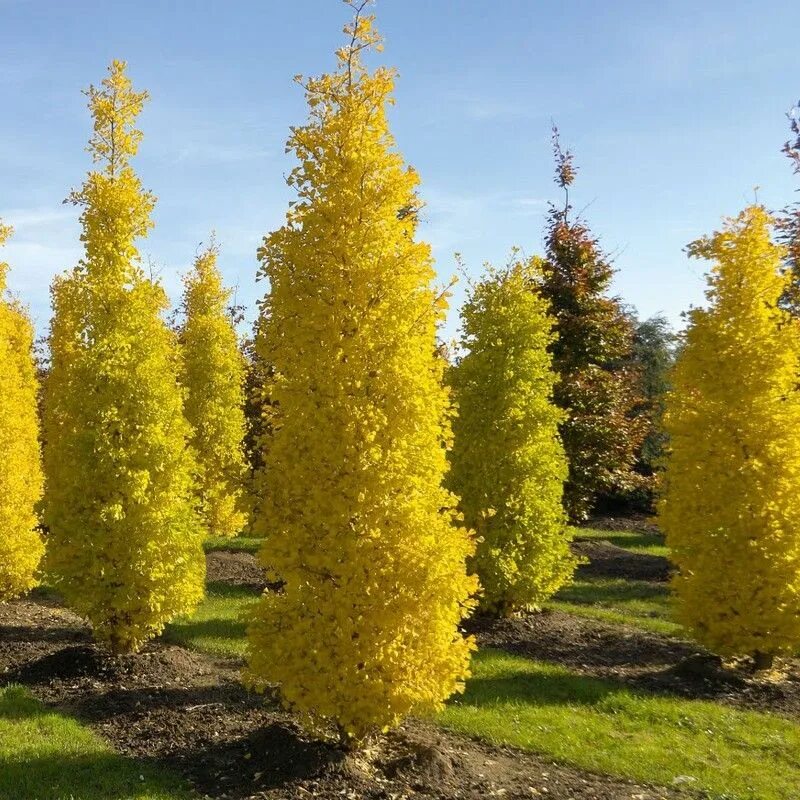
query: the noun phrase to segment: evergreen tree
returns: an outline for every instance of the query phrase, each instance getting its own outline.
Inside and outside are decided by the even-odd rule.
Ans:
[[[634,333],[632,347],[632,362],[640,381],[640,395],[642,399],[641,413],[645,415],[646,421],[645,435],[642,441],[636,468],[645,476],[653,476],[662,467],[667,440],[663,428],[664,401],[669,388],[669,375],[674,364],[678,338],[667,318],[660,313],[645,320],[634,319]]]
[[[626,492],[635,487],[639,479],[633,469],[643,432],[643,421],[637,414],[636,376],[630,365],[633,331],[619,300],[608,295],[614,270],[585,223],[579,218],[570,218],[569,189],[576,175],[572,154],[559,146],[558,133],[555,128],[553,137],[556,162],[556,182],[565,192],[565,201],[562,207],[551,205],[546,240],[546,249],[541,290],[549,303],[556,321],[557,338],[552,348],[554,366],[559,376],[554,393],[555,403],[568,414],[561,426],[561,434],[569,464],[569,473],[565,491],[565,505],[571,518],[577,521],[587,518],[599,495]]]
[[[198,489],[200,504],[210,534],[216,536],[234,536],[241,532],[247,520],[247,470],[243,442],[245,434],[244,399],[245,364],[228,306],[232,292],[224,287],[216,264],[218,251],[213,244],[196,258],[193,271],[186,277],[183,303],[184,321],[181,332],[183,362],[182,383],[186,390],[185,412],[193,431],[192,442],[198,461]]]
[[[193,464],[188,446],[190,429],[183,414],[183,396],[177,381],[180,365],[176,338],[162,319],[168,302],[162,287],[144,276],[135,242],[151,228],[150,214],[156,198],[144,190],[130,164],[142,137],[134,124],[147,95],[133,91],[123,63],[114,61],[100,88],[91,87],[87,93],[95,129],[88,148],[98,168],[90,172],[83,186],[69,198],[80,207],[85,256],[73,270],[55,279],[52,289],[54,312],[50,333],[51,369],[45,388],[45,521],[49,529],[46,569],[69,604],[91,621],[96,637],[117,652],[135,651],[175,616],[191,611],[202,596],[204,579],[203,530],[194,507]]]
[[[278,684],[283,700],[313,727],[330,722],[353,743],[372,730],[392,726],[407,714],[432,712],[464,684],[472,644],[457,627],[470,608],[477,581],[466,573],[465,560],[473,551],[470,534],[456,523],[456,498],[441,487],[450,435],[448,394],[442,385],[443,362],[434,353],[436,329],[446,303],[432,288],[434,276],[429,245],[415,241],[418,178],[397,152],[385,117],[395,78],[391,69],[366,70],[360,55],[380,42],[371,17],[361,15],[362,2],[345,30],[350,41],[337,52],[338,71],[305,82],[310,119],[291,133],[288,145],[299,161],[287,181],[298,192],[284,226],[266,238],[259,256],[271,289],[263,303],[258,350],[274,371],[268,391],[273,431],[265,456],[266,491],[261,499],[259,525],[268,536],[259,559],[285,586],[281,593],[263,595],[249,628],[249,677],[254,684]]]
[[[551,402],[555,379],[549,347],[554,339],[546,301],[532,288],[540,279],[536,260],[527,264],[517,263],[501,271],[489,269],[488,275],[470,290],[462,312],[462,347],[464,354],[449,374],[458,410],[451,461],[450,486],[460,499],[466,525],[476,532],[478,542],[474,565],[483,588],[480,605],[490,611],[506,615],[518,610],[537,608],[570,579],[576,563],[569,549],[570,536],[562,505],[563,484],[568,470],[557,427],[564,414]]]
[[[791,278],[781,270],[782,249],[771,242],[770,218],[763,208],[754,205],[726,224],[723,230],[690,245],[690,255],[712,261],[706,295],[709,307],[691,310],[683,348],[676,365],[665,419],[670,446],[660,520],[678,570],[674,582],[680,619],[703,644],[723,655],[753,654],[760,665],[767,665],[774,653],[796,652],[800,644],[800,615],[796,606],[800,587],[800,533],[796,522],[800,501],[800,393],[796,390],[800,363],[800,328],[778,302]]]
[[[0,261],[0,455],[0,580],[0,603],[31,589],[36,583],[35,575],[44,547],[36,530],[37,520],[34,508],[40,497],[42,486],[37,409],[37,385],[33,355],[33,330],[27,315],[18,302],[5,296],[8,264]],[[0,248],[11,234],[11,229],[0,222]]]

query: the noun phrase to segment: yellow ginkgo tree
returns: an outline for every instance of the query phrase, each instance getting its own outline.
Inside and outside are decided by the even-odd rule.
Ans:
[[[224,286],[217,265],[218,248],[213,243],[196,257],[193,270],[184,278],[183,314],[184,320],[180,335],[183,359],[182,382],[186,391],[185,412],[193,431],[192,441],[198,464],[197,486],[201,509],[210,534],[216,536],[234,536],[241,532],[247,520],[247,485],[248,473],[243,446],[245,431],[244,402],[245,361],[228,307],[232,292]]]
[[[331,724],[346,741],[356,742],[372,730],[388,728],[410,713],[431,713],[464,684],[473,643],[459,631],[477,584],[464,565],[473,548],[468,532],[456,524],[456,498],[442,487],[450,433],[448,393],[442,384],[443,362],[436,354],[436,330],[446,304],[432,284],[435,277],[429,245],[416,240],[418,177],[397,151],[385,117],[394,82],[393,70],[366,70],[360,55],[380,42],[371,19],[357,10],[354,22],[345,28],[349,42],[338,51],[338,70],[304,82],[310,119],[292,130],[288,145],[299,161],[288,179],[297,194],[283,227],[266,237],[259,256],[271,289],[262,304],[257,347],[271,374],[268,392],[271,436],[264,454],[264,491],[260,499],[258,525],[267,537],[260,559],[285,584],[282,592],[264,595],[249,627],[249,678],[256,684],[278,684],[283,700],[311,725]]]
[[[466,525],[475,531],[478,542],[474,565],[482,584],[481,607],[505,616],[519,610],[537,608],[571,578],[577,560],[570,554],[570,531],[562,505],[563,486],[567,475],[567,462],[557,428],[565,416],[552,400],[556,378],[549,349],[553,339],[554,319],[548,314],[548,304],[536,288],[541,276],[537,259],[490,271],[470,289],[462,313],[462,355],[448,373],[459,412],[455,421],[450,485],[460,499]]]
[[[764,209],[755,205],[728,222],[723,229],[690,245],[689,253],[712,262],[706,295],[709,307],[690,310],[684,345],[674,371],[664,419],[670,447],[659,517],[678,570],[673,581],[679,618],[700,642],[722,655],[753,655],[758,665],[767,666],[775,655],[800,649],[800,528],[797,523],[800,506],[800,328],[778,304],[791,278],[782,269],[782,249],[771,240],[771,219]]]
[[[49,337],[51,368],[45,387],[45,521],[49,530],[46,571],[70,605],[90,620],[96,637],[116,652],[135,651],[175,616],[191,611],[203,595],[205,564],[202,546],[204,529],[196,512],[189,426],[184,417],[177,338],[163,319],[168,303],[162,286],[145,276],[135,242],[149,232],[155,198],[142,187],[130,163],[142,138],[134,124],[147,95],[134,91],[122,62],[114,61],[100,87],[87,91],[94,131],[88,147],[96,166],[70,200],[79,207],[85,256],[74,269],[56,278],[52,286],[53,314]]]
[[[0,601],[5,601],[32,588],[36,582],[36,571],[43,552],[43,543],[36,529],[35,505],[40,498],[42,486],[37,405],[37,385],[33,353],[33,330],[28,316],[18,302],[6,296],[7,263],[0,262]],[[11,228],[0,221],[0,247],[11,235]]]

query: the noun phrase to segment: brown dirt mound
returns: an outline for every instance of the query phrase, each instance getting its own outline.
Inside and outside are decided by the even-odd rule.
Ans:
[[[647,554],[633,553],[608,542],[578,537],[572,543],[572,551],[576,555],[589,559],[589,563],[580,565],[577,571],[577,577],[603,577],[658,582],[663,582],[669,580],[671,568],[667,558]]]
[[[193,670],[202,672],[205,668],[203,662],[187,651],[178,647],[151,645],[138,654],[115,656],[99,645],[91,643],[69,646],[25,663],[9,673],[11,681],[28,685],[47,684],[84,678],[106,683],[124,683],[130,685],[173,685],[181,682],[187,673]]]
[[[231,585],[245,587],[251,589],[255,592],[262,592],[266,587],[275,588],[267,583],[264,570],[258,563],[254,555],[244,552],[220,551],[213,551],[206,555],[207,577],[208,582],[223,582]]]

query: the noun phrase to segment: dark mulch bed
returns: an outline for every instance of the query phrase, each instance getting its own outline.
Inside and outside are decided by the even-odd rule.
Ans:
[[[542,795],[557,800],[584,798],[603,800],[674,798],[674,793],[559,766],[528,753],[488,745],[443,732],[431,724],[411,721],[356,757],[332,745],[311,739],[299,729],[289,714],[240,686],[236,664],[158,642],[151,643],[137,656],[111,657],[91,643],[86,625],[68,611],[29,600],[0,605],[0,681],[25,683],[43,701],[84,719],[124,753],[174,769],[188,779],[202,795],[229,800],[295,798],[389,800],[393,798],[528,798]]]
[[[221,582],[250,589],[256,592],[260,592],[267,588],[274,588],[272,584],[267,584],[264,570],[258,563],[255,557],[251,553],[228,551],[212,551],[206,555],[207,573],[207,581],[212,582]]]
[[[613,532],[636,532],[658,536],[664,535],[655,522],[653,516],[640,513],[630,513],[624,516],[599,515],[591,518],[584,523],[583,527],[591,528],[597,530],[607,530]]]
[[[658,582],[665,582],[670,578],[671,565],[665,557],[631,552],[608,542],[582,538],[577,536],[571,546],[574,554],[588,559],[588,563],[581,564],[578,568],[576,576],[580,578],[599,577]]]

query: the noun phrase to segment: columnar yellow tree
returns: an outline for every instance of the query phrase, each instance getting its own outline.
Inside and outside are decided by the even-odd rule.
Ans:
[[[130,164],[142,136],[134,125],[147,94],[134,92],[122,62],[114,61],[100,87],[87,91],[95,129],[88,148],[98,168],[89,173],[83,186],[70,197],[80,208],[85,256],[73,270],[55,280],[52,289],[54,313],[49,340],[52,362],[46,385],[45,420],[46,523],[49,529],[46,569],[70,605],[90,619],[96,636],[117,652],[132,651],[158,632],[174,616],[191,611],[202,596],[204,575],[203,530],[194,506],[193,465],[188,444],[190,429],[183,415],[183,395],[178,385],[179,365],[177,340],[162,318],[168,302],[162,287],[144,276],[135,242],[148,233],[155,197],[144,190]]]
[[[32,588],[36,583],[35,574],[43,552],[43,544],[35,528],[37,522],[34,507],[40,497],[42,485],[37,408],[37,385],[32,354],[33,332],[29,319],[18,303],[5,297],[8,265],[0,261],[0,603]],[[12,230],[0,222],[0,247],[4,244]]]
[[[462,348],[466,352],[449,374],[458,410],[454,431],[450,485],[460,499],[466,525],[477,533],[478,543],[474,562],[483,590],[480,603],[486,610],[504,615],[538,607],[571,578],[576,562],[569,549],[570,534],[562,504],[563,485],[567,475],[567,462],[557,429],[565,414],[551,402],[556,377],[548,349],[553,339],[553,320],[548,313],[548,303],[535,288],[541,276],[535,260],[499,270],[490,269],[486,277],[471,288],[462,312]]]
[[[796,652],[800,644],[800,526],[800,392],[796,391],[800,364],[800,334],[797,323],[776,304],[792,278],[781,271],[782,250],[771,241],[771,219],[764,209],[754,205],[726,224],[723,230],[690,245],[690,254],[714,262],[708,279],[708,308],[693,309],[667,403],[666,424],[670,447],[660,518],[678,571],[674,580],[680,618],[701,642],[720,654],[752,654],[764,665],[778,652]]]
[[[228,307],[232,292],[224,287],[217,265],[218,248],[213,244],[196,257],[193,270],[186,276],[183,303],[184,321],[181,332],[183,363],[182,382],[186,390],[185,412],[193,431],[192,442],[198,462],[198,494],[201,508],[210,533],[216,536],[234,536],[242,530],[247,520],[245,491],[248,475],[243,446],[245,431],[244,401],[245,362]]]
[[[360,53],[379,44],[372,17],[362,17],[357,6],[354,22],[345,28],[350,42],[338,51],[338,71],[305,82],[310,118],[305,125],[293,129],[288,143],[300,162],[288,179],[298,196],[283,227],[266,237],[259,256],[271,290],[263,303],[258,348],[274,372],[269,394],[273,431],[264,459],[268,490],[262,498],[259,525],[268,536],[260,558],[286,584],[283,593],[264,595],[249,628],[249,676],[254,683],[278,683],[285,703],[297,710],[310,726],[331,722],[348,741],[356,741],[372,730],[392,726],[408,713],[433,711],[463,685],[473,644],[458,631],[477,585],[464,566],[473,549],[468,532],[455,523],[456,498],[442,487],[450,435],[448,395],[442,384],[443,361],[435,356],[435,331],[446,302],[432,289],[434,274],[429,245],[416,241],[418,177],[397,152],[385,118],[395,76],[390,69],[365,70]]]

